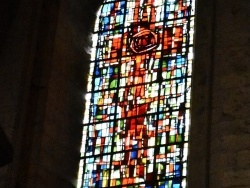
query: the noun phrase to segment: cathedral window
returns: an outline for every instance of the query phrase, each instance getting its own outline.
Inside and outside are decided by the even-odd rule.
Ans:
[[[191,78],[192,74],[194,19],[195,0],[105,0],[98,12],[93,35],[93,44],[90,67],[88,78],[83,127],[83,135],[80,166],[78,183],[78,187],[102,187],[175,188],[186,187],[188,147],[190,120]]]

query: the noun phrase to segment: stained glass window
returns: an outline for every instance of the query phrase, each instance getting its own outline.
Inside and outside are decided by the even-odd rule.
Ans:
[[[190,123],[190,95],[193,54],[194,10],[194,1],[189,0],[105,0],[98,13],[93,36],[93,45],[87,89],[83,127],[83,136],[79,174],[78,187],[101,187],[148,188],[173,188],[186,187],[188,144],[188,138]]]

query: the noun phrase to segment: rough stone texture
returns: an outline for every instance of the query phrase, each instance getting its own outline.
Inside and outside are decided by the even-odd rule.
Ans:
[[[85,51],[91,45],[89,34],[92,30],[97,9],[102,0],[84,0],[80,1],[72,0],[58,0],[54,1],[42,0],[2,0],[0,6],[0,87],[0,124],[12,145],[14,152],[14,157],[12,163],[0,168],[0,188],[44,188],[57,187],[64,188],[75,187],[78,168],[80,143],[81,139],[81,123],[83,108],[83,98],[88,70],[89,56]],[[192,91],[192,125],[190,135],[190,148],[188,178],[188,185],[192,188],[245,188],[250,187],[250,119],[249,115],[250,103],[250,67],[249,46],[250,38],[249,29],[250,21],[249,17],[250,7],[249,0],[225,0],[215,1],[197,0],[197,10],[195,40],[195,56]]]
[[[250,37],[249,33],[250,29],[250,22],[248,14],[250,10],[250,5],[247,0],[237,1],[227,1],[224,0],[216,2],[216,8],[215,13],[216,17],[215,22],[214,58],[213,67],[213,80],[212,107],[211,141],[210,146],[210,177],[209,179],[210,187],[216,188],[245,187],[250,187],[250,167],[249,163],[250,157],[249,153],[250,147],[249,117],[250,101],[249,96],[250,92],[249,88],[250,84],[250,51],[249,45]]]

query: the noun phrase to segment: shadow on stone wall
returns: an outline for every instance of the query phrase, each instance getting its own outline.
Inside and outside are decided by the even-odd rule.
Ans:
[[[13,158],[13,149],[7,137],[1,127],[0,128],[0,167],[1,167],[11,162],[12,162]]]

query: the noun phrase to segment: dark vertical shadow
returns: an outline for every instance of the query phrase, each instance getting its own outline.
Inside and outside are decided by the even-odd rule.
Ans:
[[[1,127],[0,128],[0,167],[2,167],[11,162],[12,162],[13,158],[13,149],[10,142],[7,137],[5,133]]]

